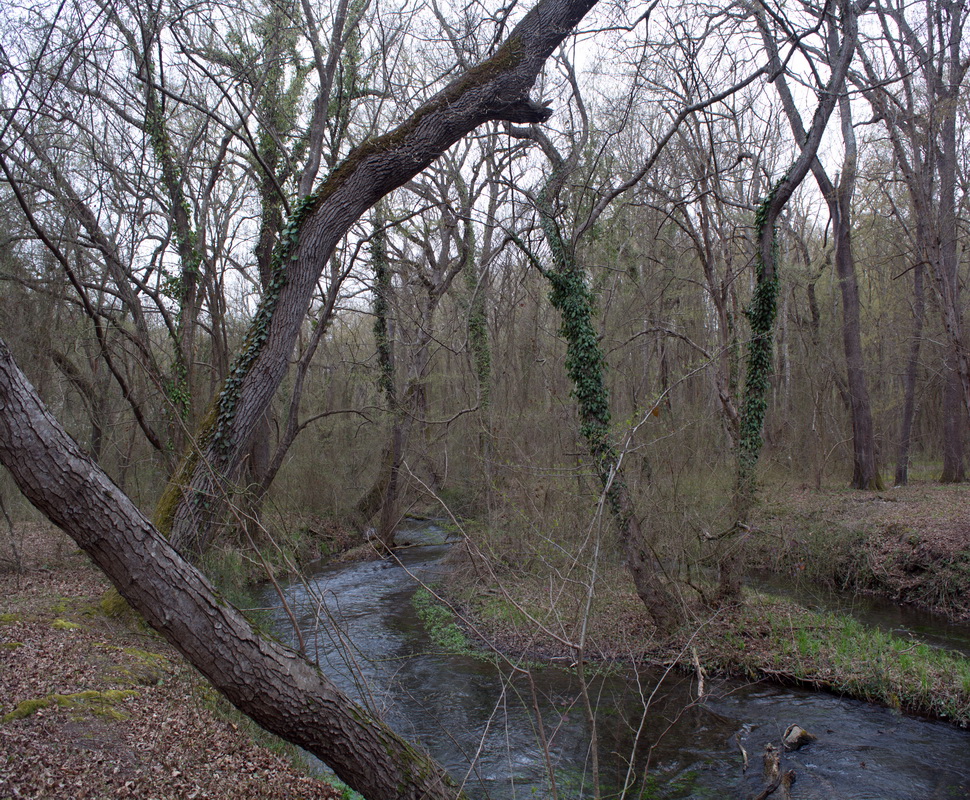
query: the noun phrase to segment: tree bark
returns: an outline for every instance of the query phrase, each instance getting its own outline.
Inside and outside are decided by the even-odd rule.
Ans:
[[[923,264],[917,264],[914,270],[914,285],[913,332],[904,380],[904,399],[900,427],[894,485],[903,486],[908,485],[908,469],[912,432],[916,408],[916,385],[925,309],[923,278],[924,268]]]
[[[864,490],[883,488],[878,466],[873,422],[861,338],[860,299],[851,239],[851,208],[857,169],[857,148],[848,96],[840,92],[839,106],[845,151],[840,178],[834,184],[817,157],[813,160],[811,169],[821,192],[826,200],[832,222],[835,245],[835,263],[842,303],[842,331],[843,349],[846,365],[847,399],[853,435],[853,467],[852,488]],[[795,137],[803,141],[806,133],[794,99],[790,92],[785,77],[781,77],[776,81],[785,111]],[[829,58],[834,60],[839,54],[839,43],[833,30],[829,37]]]
[[[205,549],[227,487],[285,373],[295,341],[324,265],[352,224],[379,199],[421,171],[466,134],[489,119],[531,123],[545,121],[552,112],[529,101],[528,94],[544,62],[595,4],[596,0],[542,0],[527,13],[495,55],[461,75],[395,131],[358,146],[316,192],[307,197],[281,237],[277,285],[266,295],[217,403],[197,439],[197,446],[184,462],[166,491],[156,519],[175,544],[195,554]]]
[[[30,502],[73,538],[105,573],[125,599],[223,693],[240,710],[268,730],[322,758],[346,783],[370,799],[460,798],[459,789],[440,766],[340,692],[320,670],[293,651],[257,633],[241,613],[222,599],[203,575],[183,559],[128,498],[61,428],[17,367],[5,343],[0,342],[0,458]]]

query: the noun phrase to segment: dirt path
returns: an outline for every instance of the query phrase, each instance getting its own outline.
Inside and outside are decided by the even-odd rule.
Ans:
[[[113,616],[102,601],[108,584],[64,534],[39,525],[30,527],[22,538],[22,572],[0,571],[0,800],[18,797],[73,800],[84,798],[294,798],[324,800],[342,797],[333,787],[309,777],[287,759],[286,749],[234,712],[173,649],[128,614]]]

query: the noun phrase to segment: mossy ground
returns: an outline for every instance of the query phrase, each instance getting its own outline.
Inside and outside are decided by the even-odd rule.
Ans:
[[[0,718],[0,724],[4,724],[27,717],[41,710],[54,707],[68,710],[83,714],[88,713],[92,715],[114,720],[127,719],[127,714],[118,707],[124,701],[138,695],[136,690],[113,690],[97,691],[89,690],[70,694],[50,694],[40,698],[22,701],[13,710]]]
[[[291,750],[235,713],[172,648],[142,625],[133,613],[107,614],[100,603],[108,588],[103,578],[60,532],[38,527],[24,537],[25,572],[0,574],[0,736],[0,796],[72,800],[113,797],[217,798],[236,797],[332,800],[341,796],[329,785],[309,776],[291,761]]]

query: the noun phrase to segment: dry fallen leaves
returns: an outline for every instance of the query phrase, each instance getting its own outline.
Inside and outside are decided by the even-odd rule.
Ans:
[[[108,584],[62,533],[38,525],[25,531],[21,544],[24,573],[0,572],[0,719],[27,701],[88,692],[83,702],[60,705],[56,702],[0,725],[0,798],[41,798],[45,800],[211,798],[331,800],[340,796],[333,787],[302,772],[285,757],[257,744],[244,726],[227,717],[226,706],[180,656],[159,638],[135,624],[110,619],[97,606]],[[135,690],[135,697],[119,697],[117,690]],[[56,619],[78,626],[54,625]]]

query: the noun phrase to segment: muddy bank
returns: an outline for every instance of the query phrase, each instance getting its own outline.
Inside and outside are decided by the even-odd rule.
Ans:
[[[880,492],[861,492],[848,489],[768,488],[757,512],[754,531],[748,542],[748,562],[752,566],[794,576],[834,588],[868,593],[935,611],[957,620],[970,620],[970,487],[921,483]]]

